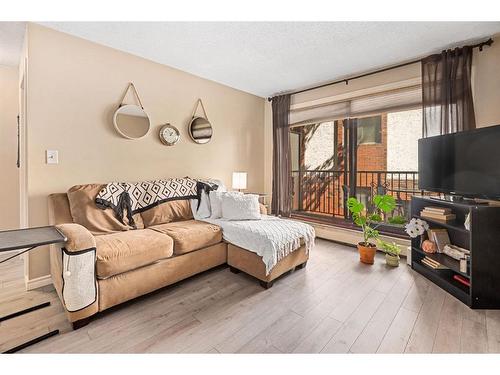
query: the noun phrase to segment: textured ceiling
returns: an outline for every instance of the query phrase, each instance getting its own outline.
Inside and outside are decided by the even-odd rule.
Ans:
[[[0,22],[0,65],[13,66],[18,66],[24,37],[25,26],[25,22]]]
[[[300,88],[420,57],[466,41],[474,41],[500,32],[500,22],[276,22],[50,22],[43,25],[189,72],[259,96],[267,96],[278,92]]]

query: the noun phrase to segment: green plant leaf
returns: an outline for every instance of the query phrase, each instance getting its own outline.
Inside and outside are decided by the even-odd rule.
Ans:
[[[391,224],[397,224],[401,225],[406,223],[406,218],[402,216],[397,215],[389,218],[388,221]]]
[[[387,254],[394,255],[392,256],[397,256],[401,253],[401,249],[399,245],[394,242],[390,243],[385,241],[379,240],[377,242],[380,248]]]
[[[353,217],[354,223],[359,226],[367,225],[366,224],[367,220],[366,217],[364,217],[358,214],[354,214]]]
[[[391,212],[395,209],[396,205],[396,203],[395,198],[391,195],[386,195],[388,194],[384,195],[375,195],[373,199],[373,201],[377,209],[379,209],[386,213],[390,213]]]
[[[382,221],[382,217],[378,214],[374,213],[375,214],[372,214],[368,217],[370,221],[375,222],[380,222]]]
[[[347,206],[350,212],[353,213],[361,213],[364,209],[364,205],[360,202],[354,197],[350,197],[347,201]]]
[[[379,234],[379,231],[368,226],[366,226],[365,229],[365,238],[367,239],[374,238],[378,238]]]

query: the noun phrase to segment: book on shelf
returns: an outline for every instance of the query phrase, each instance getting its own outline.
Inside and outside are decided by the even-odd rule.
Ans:
[[[447,214],[442,214],[431,212],[425,211],[425,209],[421,211],[420,215],[421,217],[446,222],[451,221],[456,219],[456,215],[451,213]]]
[[[462,284],[470,287],[470,281],[466,278],[463,276],[459,275],[455,275],[454,274],[453,279],[461,283]]]
[[[428,230],[428,233],[429,239],[435,243],[437,248],[437,252],[442,254],[445,246],[451,243],[447,230],[443,228],[433,228]]]
[[[437,206],[428,206],[423,208],[423,210],[430,213],[433,213],[441,215],[451,214],[452,212],[450,208],[441,207]]]
[[[470,251],[466,249],[464,249],[455,245],[450,244],[446,244],[443,249],[443,253],[450,257],[454,259],[459,260],[465,257],[469,257],[470,255]]]
[[[426,256],[421,260],[421,264],[422,263],[433,269],[441,270],[446,269],[448,269],[449,268],[445,266],[438,262],[433,259],[430,258]]]

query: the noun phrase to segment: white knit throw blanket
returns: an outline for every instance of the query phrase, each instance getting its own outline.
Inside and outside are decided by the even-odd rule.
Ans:
[[[282,259],[300,247],[303,239],[307,253],[314,247],[315,232],[313,227],[307,224],[293,220],[280,218],[273,216],[262,215],[262,220],[250,220],[232,221],[221,219],[204,219],[202,220],[220,226],[222,229],[224,240],[239,247],[255,253],[261,257],[266,267],[266,276],[270,272],[275,265]]]

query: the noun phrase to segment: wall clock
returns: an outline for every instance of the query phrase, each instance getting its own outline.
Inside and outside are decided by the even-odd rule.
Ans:
[[[179,140],[180,138],[180,134],[177,128],[169,124],[166,124],[160,128],[159,137],[162,143],[168,146],[172,146],[176,144]]]

